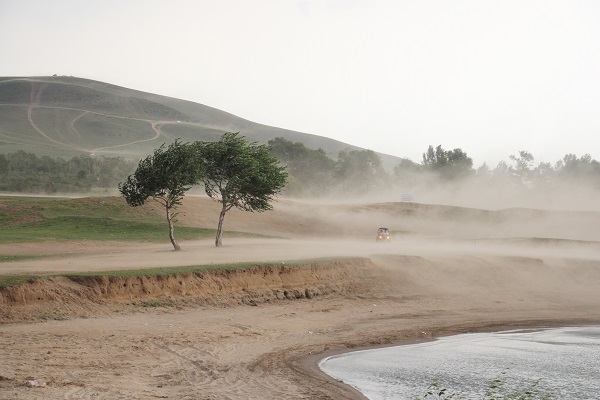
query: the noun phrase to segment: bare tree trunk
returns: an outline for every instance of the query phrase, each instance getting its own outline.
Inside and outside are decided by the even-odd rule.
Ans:
[[[215,244],[216,247],[220,247],[222,244],[222,231],[223,223],[227,209],[226,210],[226,205],[227,204],[223,203],[223,206],[219,216],[219,218],[216,237]]]
[[[172,219],[171,211],[169,206],[165,206],[166,208],[166,214],[169,227],[169,237],[175,251],[180,251],[181,249],[174,236],[174,227]]]

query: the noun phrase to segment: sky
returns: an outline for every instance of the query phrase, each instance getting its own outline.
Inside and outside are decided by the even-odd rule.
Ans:
[[[0,76],[25,76],[72,75],[205,104],[255,122],[327,137],[369,149],[419,162],[428,145],[441,145],[446,150],[461,148],[474,160],[475,168],[485,162],[491,167],[522,150],[529,151],[538,162],[555,162],[567,154],[600,156],[600,0],[301,0],[101,0],[0,0]]]

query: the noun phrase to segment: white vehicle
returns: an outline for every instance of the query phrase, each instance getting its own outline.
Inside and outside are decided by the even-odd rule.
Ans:
[[[390,233],[388,228],[382,227],[383,228],[379,228],[377,234],[376,238],[376,242],[391,242],[391,240]]]

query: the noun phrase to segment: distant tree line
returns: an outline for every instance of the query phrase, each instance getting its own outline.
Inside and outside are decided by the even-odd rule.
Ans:
[[[55,193],[81,193],[88,192],[95,188],[113,188],[136,168],[137,162],[128,161],[120,157],[112,157],[80,155],[67,160],[62,158],[54,158],[47,156],[40,156],[20,150],[14,153],[0,154],[0,191],[11,192],[44,193],[50,194]]]
[[[494,184],[499,183],[528,189],[545,188],[567,184],[581,184],[593,189],[600,189],[600,163],[587,154],[579,157],[573,154],[567,154],[560,160],[553,164],[544,161],[535,165],[533,156],[528,151],[520,151],[514,155],[510,155],[508,161],[502,161],[492,170],[486,163],[474,169],[473,160],[461,149],[445,150],[440,144],[436,147],[431,146],[424,152],[420,164],[404,157],[389,174],[383,169],[380,157],[371,150],[345,150],[340,152],[335,160],[328,157],[322,149],[313,150],[308,148],[299,142],[292,142],[280,137],[268,142],[274,155],[287,167],[288,183],[285,190],[288,195],[310,197],[342,194],[365,195],[379,191],[398,188],[410,191],[412,187],[431,185],[458,185],[469,182]]]
[[[549,162],[541,162],[536,165],[532,154],[524,150],[509,156],[509,161],[500,161],[496,167],[492,169],[485,163],[474,170],[472,160],[460,149],[446,151],[439,145],[434,149],[431,145],[423,155],[422,164],[416,164],[408,160],[404,160],[394,168],[394,178],[397,183],[410,183],[417,176],[423,177],[427,175],[434,178],[442,178],[441,182],[452,183],[458,183],[465,180],[484,182],[497,183],[534,189],[545,189],[560,185],[583,185],[592,189],[600,189],[600,163],[589,154],[578,157],[574,154],[567,154],[553,164]]]
[[[344,150],[339,153],[336,160],[330,159],[322,149],[313,150],[308,148],[300,142],[294,142],[278,137],[268,142],[272,152],[287,168],[288,178],[288,183],[286,187],[286,193],[291,196],[321,196],[336,193],[363,194],[382,187],[389,183],[390,178],[383,168],[380,157],[371,150]]]
[[[485,163],[475,169],[472,159],[460,148],[445,150],[441,145],[428,147],[419,162],[404,158],[389,172],[384,170],[380,157],[371,150],[345,150],[340,152],[335,159],[330,158],[323,149],[310,149],[300,142],[295,142],[279,137],[269,141],[268,146],[271,152],[286,169],[288,176],[284,194],[295,197],[323,197],[341,195],[359,196],[394,189],[410,192],[415,186],[438,185],[458,185],[469,182],[507,185],[531,190],[568,185],[582,185],[591,189],[600,189],[600,163],[588,154],[581,156],[567,154],[555,163],[545,162],[536,163],[531,153],[522,150],[491,168]],[[80,155],[68,160],[19,151],[14,153],[0,154],[0,192],[57,193],[61,192],[84,193],[96,188],[113,188],[136,169],[137,162],[115,157]]]

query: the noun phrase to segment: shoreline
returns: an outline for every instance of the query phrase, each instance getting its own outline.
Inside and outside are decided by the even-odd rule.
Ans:
[[[339,390],[339,395],[348,400],[370,400],[365,396],[356,388],[325,373],[318,365],[327,358],[349,353],[416,344],[434,341],[440,338],[470,333],[495,333],[512,330],[535,331],[564,327],[600,326],[600,319],[590,320],[578,318],[574,320],[567,319],[561,320],[535,321],[515,323],[505,322],[491,322],[488,326],[478,328],[476,324],[471,327],[463,327],[457,330],[450,326],[437,328],[441,331],[441,334],[431,337],[421,337],[405,338],[398,340],[392,340],[389,344],[371,345],[359,345],[355,348],[337,349],[328,350],[322,353],[312,354],[299,359],[298,364],[301,368],[305,369],[305,373],[315,379],[327,382],[327,384]]]

